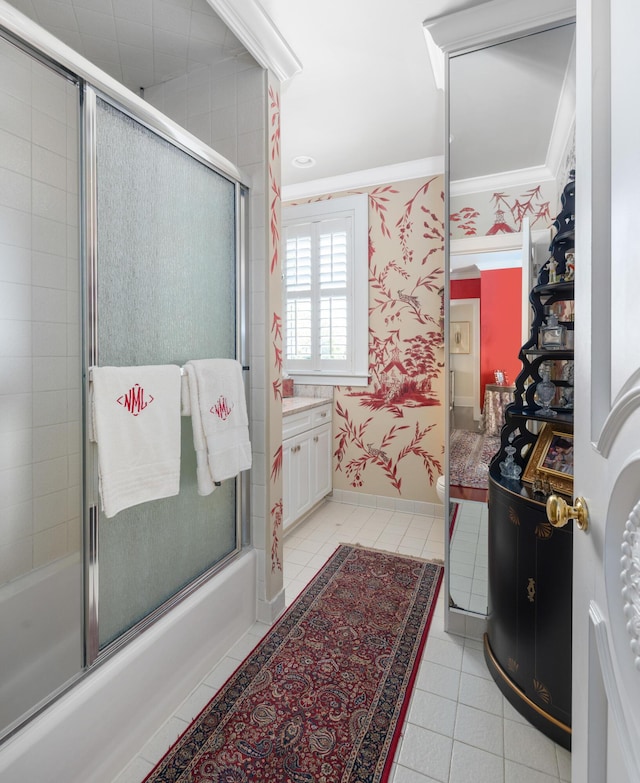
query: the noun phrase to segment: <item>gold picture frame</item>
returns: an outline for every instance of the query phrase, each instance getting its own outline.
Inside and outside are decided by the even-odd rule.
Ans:
[[[450,352],[456,354],[470,354],[470,321],[452,321],[450,324]]]
[[[547,480],[553,490],[569,495],[573,495],[573,434],[571,430],[558,424],[545,423],[539,434],[530,456],[522,478],[523,482],[532,483],[537,479]]]

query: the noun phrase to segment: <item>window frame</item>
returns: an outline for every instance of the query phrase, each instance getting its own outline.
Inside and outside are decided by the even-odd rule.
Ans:
[[[309,203],[284,206],[282,210],[283,240],[283,370],[299,384],[367,386],[369,381],[368,354],[369,281],[368,276],[368,194],[361,193],[341,197],[324,199]],[[347,262],[348,340],[348,356],[344,363],[344,370],[339,369],[340,360],[322,360],[319,355],[319,345],[315,345],[310,360],[287,360],[287,312],[286,261],[287,227],[310,223],[323,223],[337,218],[349,218],[352,222],[351,252]],[[313,277],[310,292],[312,303],[312,318],[319,318],[320,290]]]

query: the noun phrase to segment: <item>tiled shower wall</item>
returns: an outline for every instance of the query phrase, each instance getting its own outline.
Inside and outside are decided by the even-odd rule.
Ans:
[[[81,508],[80,479],[80,321],[78,256],[77,87],[2,40],[0,44],[0,177],[0,585],[79,549]]]
[[[266,450],[267,392],[265,348],[268,329],[266,309],[268,269],[267,252],[267,185],[266,73],[248,54],[211,65],[160,85],[145,89],[143,98],[240,168],[250,179],[250,228],[248,267],[250,339],[249,352],[251,395],[250,412],[253,463],[251,473],[251,515],[253,543],[260,559],[259,576],[259,599],[264,598],[266,591],[263,577],[271,543],[266,534],[267,489]]]

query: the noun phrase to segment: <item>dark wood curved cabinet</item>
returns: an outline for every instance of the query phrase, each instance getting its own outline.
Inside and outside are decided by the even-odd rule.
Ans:
[[[550,248],[551,256],[540,271],[537,283],[530,293],[533,316],[530,339],[522,346],[519,357],[523,367],[515,383],[514,402],[506,408],[500,447],[489,466],[489,530],[488,573],[489,609],[484,656],[491,674],[508,701],[537,728],[567,749],[571,743],[571,656],[573,523],[555,529],[546,518],[546,498],[552,492],[571,502],[571,482],[558,471],[546,470],[545,463],[538,463],[540,448],[552,431],[572,437],[573,425],[573,312],[574,286],[573,247],[573,210],[574,178],[563,191],[563,208],[555,223],[557,231]],[[560,339],[550,347],[545,341],[550,315],[558,322]],[[541,402],[550,378],[555,386],[555,397],[545,407]]]
[[[489,484],[489,606],[488,630],[485,639],[485,657],[491,674],[508,701],[537,728],[566,748],[570,748],[571,720],[571,667],[572,523],[561,529],[554,529],[547,520],[544,503],[520,495],[491,477]]]

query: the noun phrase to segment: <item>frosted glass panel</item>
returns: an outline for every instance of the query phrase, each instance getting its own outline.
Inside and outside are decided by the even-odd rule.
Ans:
[[[83,661],[81,526],[81,440],[80,283],[77,176],[79,87],[0,37],[0,736],[27,716],[40,703],[82,671]]]
[[[233,184],[103,101],[98,100],[97,136],[98,230],[98,364],[103,365],[183,364],[189,359],[236,356],[236,307],[235,188]],[[101,515],[99,523],[99,643],[102,648],[236,548],[236,482],[228,480],[210,496],[202,498],[196,492],[196,471],[190,418],[182,417],[182,457],[180,494],[176,497],[136,506],[109,519]]]

